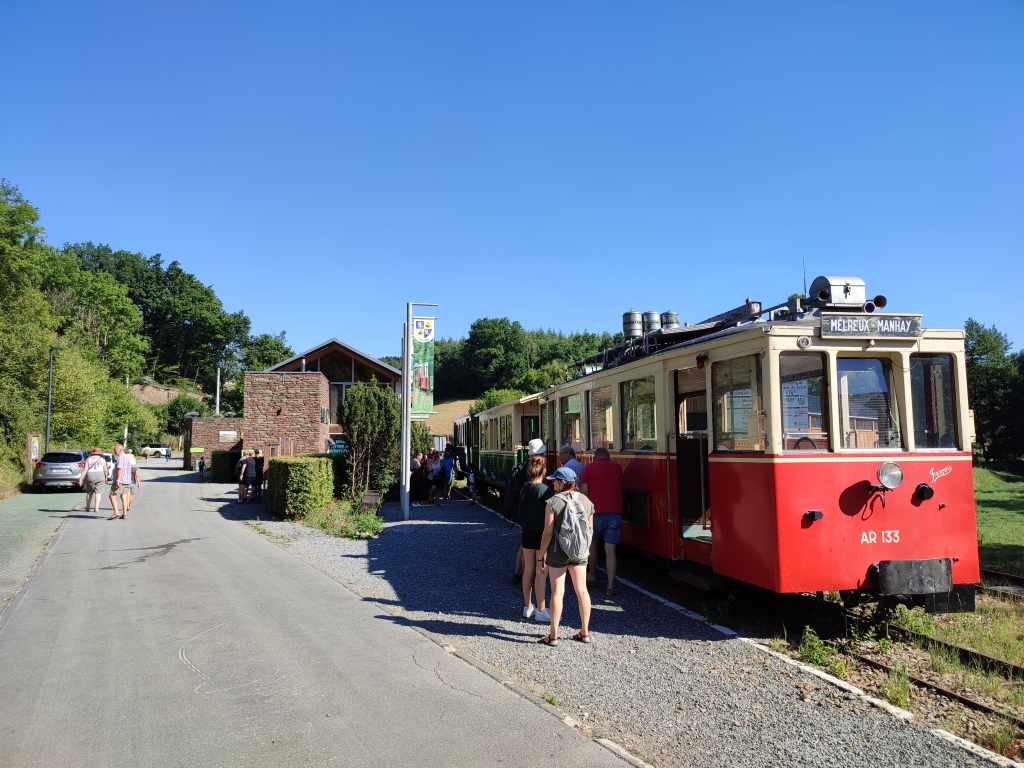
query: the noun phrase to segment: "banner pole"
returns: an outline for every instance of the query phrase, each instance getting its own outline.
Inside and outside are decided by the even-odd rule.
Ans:
[[[411,368],[412,346],[410,342],[412,327],[412,304],[407,302],[407,319],[403,328],[402,359],[402,407],[401,430],[401,503],[404,520],[408,521],[410,517],[411,418]]]

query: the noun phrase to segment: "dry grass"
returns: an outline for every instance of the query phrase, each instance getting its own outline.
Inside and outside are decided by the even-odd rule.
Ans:
[[[453,424],[455,420],[469,414],[469,406],[474,402],[473,398],[463,400],[453,400],[442,402],[435,402],[434,407],[435,413],[425,421],[432,434],[453,435]]]
[[[1024,666],[1024,601],[1006,601],[977,595],[976,612],[972,614],[940,614],[929,616],[919,608],[901,614],[895,623],[947,642],[971,648],[981,653]]]

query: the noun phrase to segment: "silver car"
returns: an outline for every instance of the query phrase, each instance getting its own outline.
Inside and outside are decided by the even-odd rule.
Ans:
[[[77,488],[79,481],[83,476],[86,459],[86,452],[79,450],[48,451],[37,461],[33,474],[33,487],[39,493],[51,488]]]

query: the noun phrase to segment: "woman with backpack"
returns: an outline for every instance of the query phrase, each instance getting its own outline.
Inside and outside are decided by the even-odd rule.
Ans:
[[[566,571],[570,576],[579,604],[581,628],[572,638],[583,643],[590,643],[589,625],[591,604],[586,584],[586,569],[593,530],[594,507],[591,501],[577,491],[575,471],[563,465],[546,479],[553,481],[555,493],[547,502],[544,529],[538,563],[541,575],[546,573],[551,584],[550,617],[550,633],[539,641],[552,648],[558,645],[558,628],[562,611]]]

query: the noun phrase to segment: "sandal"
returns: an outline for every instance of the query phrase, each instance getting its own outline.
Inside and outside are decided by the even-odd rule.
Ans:
[[[591,638],[589,634],[585,634],[581,632],[578,632],[573,635],[573,640],[583,643],[588,644],[591,642]]]
[[[549,634],[539,639],[540,643],[550,647],[557,647],[559,643],[558,638],[551,638]]]
[[[610,587],[606,589],[606,596],[613,596],[618,594],[618,590],[614,587]]]
[[[116,514],[110,516],[106,519],[111,520],[116,519],[120,516]]]

